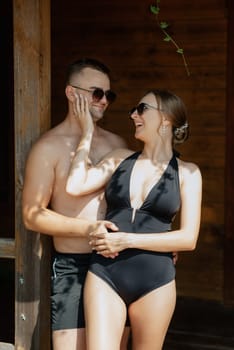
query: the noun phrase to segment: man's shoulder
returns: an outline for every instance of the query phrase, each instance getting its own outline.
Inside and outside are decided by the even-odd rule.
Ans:
[[[52,128],[45,132],[41,135],[39,137],[34,143],[31,149],[31,152],[52,152],[52,154],[56,148],[57,151],[61,145],[62,147],[64,137],[60,125],[59,125]]]
[[[55,128],[53,128],[45,132],[41,135],[40,136],[35,142],[34,146],[37,147],[44,147],[48,146],[57,142],[57,131],[56,133]]]

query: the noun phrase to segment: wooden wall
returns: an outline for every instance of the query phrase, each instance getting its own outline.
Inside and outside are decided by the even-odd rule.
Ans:
[[[113,75],[112,88],[118,93],[118,100],[108,111],[102,123],[104,127],[121,135],[129,142],[130,147],[137,149],[138,145],[132,136],[132,129],[127,112],[149,88],[160,87],[170,88],[184,99],[189,111],[189,120],[191,127],[191,137],[179,150],[184,160],[190,160],[200,165],[204,183],[201,233],[197,250],[192,253],[181,253],[177,267],[177,285],[179,295],[182,295],[223,301],[223,245],[224,223],[224,190],[226,79],[227,13],[225,0],[176,0],[161,0],[159,19],[170,23],[169,32],[184,51],[190,71],[190,77],[186,73],[181,56],[177,54],[173,45],[164,41],[162,33],[156,25],[155,19],[148,8],[154,1],[147,0],[135,1],[130,0],[120,1],[102,0],[98,2],[92,1],[79,2],[70,0],[68,5],[65,1],[52,0],[51,6],[52,38],[52,125],[56,124],[64,118],[66,111],[66,102],[64,94],[64,74],[67,64],[83,56],[95,57],[103,61],[111,68]]]

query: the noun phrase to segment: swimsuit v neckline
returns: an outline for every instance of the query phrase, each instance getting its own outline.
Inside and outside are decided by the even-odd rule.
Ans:
[[[170,166],[172,161],[175,156],[173,152],[173,154],[166,167],[162,174],[159,178],[157,182],[151,187],[144,199],[139,207],[133,207],[131,203],[130,192],[131,194],[130,187],[131,181],[131,177],[133,170],[134,167],[137,160],[141,154],[143,152],[137,152],[133,154],[132,160],[129,173],[128,182],[129,186],[128,187],[128,195],[129,205],[131,209],[136,210],[141,210],[143,209],[145,204],[154,190],[159,186],[165,176],[165,175],[168,171],[169,167]]]

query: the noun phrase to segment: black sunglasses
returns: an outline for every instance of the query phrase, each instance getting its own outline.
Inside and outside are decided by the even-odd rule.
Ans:
[[[130,117],[131,119],[131,115],[136,111],[139,116],[141,116],[146,110],[151,108],[157,110],[162,110],[157,107],[152,106],[146,103],[142,103],[144,102],[141,103],[137,106],[132,108],[129,112]]]
[[[116,98],[116,94],[114,92],[110,90],[104,91],[103,89],[99,88],[94,88],[93,90],[89,89],[81,88],[81,87],[70,84],[73,87],[84,91],[91,92],[93,100],[97,101],[97,102],[101,100],[105,94],[108,103],[112,103],[114,102]]]

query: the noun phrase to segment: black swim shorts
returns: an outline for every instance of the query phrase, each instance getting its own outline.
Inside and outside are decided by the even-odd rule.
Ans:
[[[73,329],[85,327],[83,300],[83,290],[84,284],[90,261],[91,254],[80,254],[58,253],[56,252],[53,258],[52,271],[52,277],[51,308],[52,330]]]

